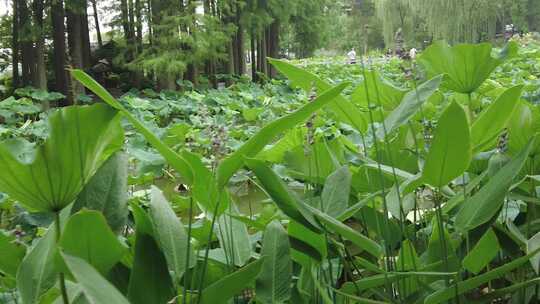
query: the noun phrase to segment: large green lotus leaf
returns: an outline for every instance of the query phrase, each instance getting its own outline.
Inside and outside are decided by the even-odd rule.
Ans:
[[[22,140],[10,140],[0,143],[0,191],[4,192],[30,210],[43,212],[54,211],[59,211],[73,201],[86,183],[111,154],[120,149],[123,143],[123,133],[120,124],[120,118],[115,110],[103,104],[81,107],[77,106],[63,108],[52,114],[49,120],[50,128],[50,135],[44,144],[35,149],[29,150]]]
[[[100,168],[90,180],[78,196],[76,201],[71,209],[71,213],[73,214],[84,208],[99,211],[103,214],[112,230],[118,234],[124,229],[129,213],[127,204],[128,196],[127,186],[128,172],[128,156],[121,152],[118,152],[111,156]]]
[[[163,142],[155,135],[153,131],[148,128],[137,118],[132,114],[113,97],[110,93],[91,77],[83,71],[79,70],[72,70],[71,75],[99,97],[107,104],[121,112],[137,131],[144,136],[147,141],[151,144],[176,171],[182,175],[186,183],[191,184],[193,179],[193,173],[188,163],[170,147]]]
[[[517,45],[513,43],[508,44],[496,57],[492,57],[492,47],[490,43],[474,44],[459,44],[452,47],[442,40],[427,48],[418,58],[419,63],[425,68],[429,78],[437,75],[446,74],[447,78],[443,85],[449,89],[461,93],[468,94],[474,92],[490,75],[496,67],[503,63],[505,59],[511,56],[517,52]]]

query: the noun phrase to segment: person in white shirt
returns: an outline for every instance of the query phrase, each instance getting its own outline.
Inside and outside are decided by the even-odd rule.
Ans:
[[[354,48],[352,48],[347,54],[347,56],[349,60],[349,64],[355,64],[356,62],[356,52]]]
[[[417,54],[417,50],[416,48],[412,48],[411,50],[410,48],[409,55],[409,56],[411,60],[415,60]]]

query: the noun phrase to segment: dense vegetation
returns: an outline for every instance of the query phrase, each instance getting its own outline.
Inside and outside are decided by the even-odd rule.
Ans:
[[[534,0],[465,1],[429,0],[362,1],[210,0],[199,1],[123,0],[113,4],[96,0],[15,0],[0,24],[0,47],[11,49],[3,57],[0,110],[0,303],[13,304],[315,303],[540,303],[540,35],[540,5]],[[357,59],[328,55],[353,48],[360,50]],[[103,14],[113,19],[106,32],[99,29]],[[417,56],[406,49],[426,45]]]
[[[104,102],[41,112],[40,103],[60,96],[31,90],[18,90],[17,95],[1,103],[4,122],[0,147],[0,190],[5,193],[1,204],[0,299],[7,303],[253,303],[488,303],[494,301],[513,303],[537,303],[540,239],[538,210],[539,169],[538,148],[540,81],[540,43],[530,35],[495,52],[489,44],[449,46],[440,41],[423,52],[415,64],[392,57],[374,57],[358,65],[343,65],[342,60],[270,61],[287,79],[260,85],[241,81],[226,89],[159,93],[149,90],[116,99],[85,73],[75,69],[71,74]]]
[[[9,0],[0,5],[0,87],[3,95],[11,95],[14,89],[30,86],[43,90],[59,92],[66,97],[56,102],[62,106],[76,103],[85,90],[64,71],[67,66],[84,70],[118,94],[118,89],[124,92],[134,89],[177,90],[194,85],[198,87],[217,87],[221,81],[230,84],[240,76],[249,75],[252,79],[262,81],[276,76],[276,70],[264,59],[281,57],[306,58],[318,53],[330,54],[341,53],[355,47],[358,53],[373,49],[383,50],[396,48],[396,40],[402,41],[403,47],[420,49],[433,41],[443,39],[453,43],[461,42],[474,43],[501,39],[506,25],[513,24],[517,32],[540,31],[540,3],[535,0],[471,0],[467,1],[443,0],[267,0],[107,0]],[[397,39],[396,34],[399,30],[402,37]]]

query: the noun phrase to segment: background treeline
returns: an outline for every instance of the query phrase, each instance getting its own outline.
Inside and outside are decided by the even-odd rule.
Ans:
[[[443,38],[453,42],[473,42],[495,39],[503,30],[505,25],[512,23],[521,31],[537,31],[540,27],[540,0],[291,0],[11,0],[6,2],[11,8],[1,16],[0,28],[1,68],[10,71],[4,86],[10,89],[27,86],[60,92],[66,96],[63,104],[72,104],[84,91],[82,87],[69,79],[66,67],[82,68],[92,73],[109,87],[119,87],[125,91],[130,88],[176,89],[196,85],[217,86],[219,82],[230,82],[243,75],[262,80],[274,77],[277,71],[266,61],[266,57],[310,57],[320,50],[338,54],[353,46],[359,50],[392,48],[396,31],[401,27],[407,47],[421,47],[424,42]]]

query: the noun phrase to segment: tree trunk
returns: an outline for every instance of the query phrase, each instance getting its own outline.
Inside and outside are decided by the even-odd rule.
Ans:
[[[128,62],[132,61],[135,57],[136,46],[135,35],[135,24],[133,6],[133,0],[122,0],[122,21],[123,27],[125,31],[125,37],[127,45],[127,49],[126,58]]]
[[[21,37],[20,37],[22,52],[22,85],[27,86],[32,85],[32,77],[34,74],[35,68],[35,64],[33,48],[33,41],[32,27],[29,9],[27,5],[25,0],[19,0],[19,19],[20,21],[19,26],[21,30]]]
[[[194,64],[189,64],[188,66],[187,75],[186,79],[192,82],[192,83],[195,87],[198,86],[198,80],[199,74],[198,67]]]
[[[45,59],[44,45],[43,20],[43,15],[44,5],[43,0],[34,0],[33,5],[34,14],[35,34],[35,57],[36,66],[33,81],[34,86],[39,89],[47,90],[47,81]],[[48,110],[49,105],[45,103],[44,108]]]
[[[56,90],[66,96],[66,99],[60,102],[61,107],[73,104],[73,99],[69,90],[69,79],[68,74],[65,68],[67,64],[66,55],[65,30],[64,15],[65,15],[63,3],[63,0],[52,0],[51,13],[53,33],[53,56]]]
[[[82,15],[79,7],[70,7],[67,11],[68,39],[69,47],[69,51],[71,58],[71,64],[73,68],[79,69],[83,69],[83,41],[81,36],[82,20]],[[76,100],[77,96],[84,93],[84,88],[78,81],[72,80],[71,92]]]
[[[233,40],[229,42],[228,47],[228,59],[226,67],[226,74],[231,75],[233,75],[235,71],[234,56],[234,40]],[[232,84],[231,77],[227,77],[226,85],[229,86]]]
[[[89,33],[90,35],[88,20],[87,8],[88,6],[87,0],[84,0],[83,7],[84,5],[83,11],[81,11],[81,28],[82,50],[82,58],[83,68],[88,68],[92,66],[91,59],[91,51],[90,38]]]
[[[263,35],[260,41],[260,51],[259,60],[260,72],[268,76],[268,68],[266,57],[267,59],[267,52],[268,48],[267,44],[268,38],[268,30],[265,30]]]
[[[252,75],[252,79],[253,81],[257,81],[257,64],[256,51],[256,47],[255,36],[253,32],[252,31],[250,39],[251,53],[251,66],[252,72],[251,70]]]
[[[280,24],[278,20],[275,20],[270,26],[268,32],[268,47],[267,45],[268,52],[268,56],[272,58],[279,58],[279,34]],[[265,57],[265,62],[268,67],[268,75],[270,78],[274,78],[277,76],[277,72],[275,68],[271,64],[267,63],[266,59]]]
[[[207,76],[209,81],[212,88],[217,88],[217,80],[215,76],[215,64],[213,59],[208,59],[205,64],[205,72]]]
[[[158,75],[158,90],[176,90],[176,78],[173,74],[169,74],[161,73],[159,74]]]
[[[237,74],[244,75],[246,71],[245,55],[244,40],[244,28],[241,22],[241,15],[242,13],[239,4],[237,4],[236,11],[236,26],[237,24],[236,40],[237,70]]]
[[[135,12],[136,22],[135,26],[136,30],[137,52],[138,53],[142,51],[143,43],[143,35],[142,30],[143,32],[142,25],[142,11],[141,0],[135,0]]]
[[[93,9],[93,14],[96,32],[97,37],[98,47],[101,48],[103,47],[103,42],[101,34],[99,19],[98,11],[97,6],[97,0],[91,0]]]
[[[149,44],[152,45],[153,45],[153,37],[154,33],[153,26],[154,19],[152,14],[153,14],[152,0],[148,0],[147,2],[148,6],[148,12],[147,16],[148,21],[147,21],[149,36],[148,34],[149,40]]]
[[[153,35],[152,42],[156,47],[159,47],[159,38],[161,34],[161,30],[159,26],[155,27],[153,25],[160,25],[163,11],[162,8],[163,3],[162,0],[149,0],[151,4],[151,16],[153,29],[152,34]],[[157,90],[174,90],[176,87],[176,76],[172,74],[161,71],[156,71],[157,85]],[[123,0],[121,1],[127,1]]]
[[[208,58],[205,63],[205,72],[208,78],[210,83],[213,88],[217,88],[217,81],[215,75],[215,66],[214,59],[212,58]],[[204,0],[203,4],[204,12],[205,15],[213,15],[213,11],[211,8],[211,2],[213,1],[208,0]]]
[[[256,77],[258,82],[260,77],[259,77],[258,73],[260,73],[263,71],[262,62],[263,46],[262,42],[265,38],[264,37],[264,33],[261,34],[262,37],[257,39],[256,44],[256,58],[257,56],[256,65]]]
[[[12,83],[14,88],[18,88],[20,84],[19,65],[19,19],[18,0],[12,0],[13,17],[12,28],[12,78],[13,76]]]
[[[129,37],[132,43],[133,41],[134,43],[135,33],[135,19],[134,8],[134,4],[133,0],[129,0],[128,3],[128,12],[129,30],[130,28]]]
[[[129,17],[127,0],[121,0],[120,4],[121,12],[121,21],[124,34],[124,37],[127,43],[128,40],[129,42],[131,30],[130,28]]]

